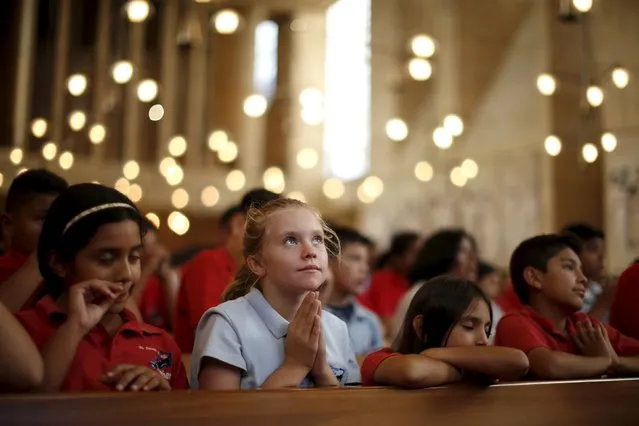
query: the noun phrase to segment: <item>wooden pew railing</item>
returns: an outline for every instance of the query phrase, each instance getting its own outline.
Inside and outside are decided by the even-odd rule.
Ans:
[[[459,386],[413,391],[378,388],[228,392],[191,392],[84,394],[33,395],[0,397],[0,424],[16,426],[58,425],[159,426],[165,425],[250,426],[442,426],[540,426],[639,425],[639,379],[627,380],[612,380],[505,384],[487,387]]]

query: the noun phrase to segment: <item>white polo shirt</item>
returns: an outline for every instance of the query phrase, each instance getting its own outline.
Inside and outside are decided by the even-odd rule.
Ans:
[[[199,389],[198,377],[202,357],[211,357],[242,370],[241,389],[256,389],[261,387],[268,377],[282,365],[285,357],[285,339],[289,323],[271,307],[260,291],[254,288],[248,295],[222,304],[208,310],[201,319],[197,328],[191,363],[190,382],[193,389]],[[329,312],[323,312],[321,321],[327,359],[329,365],[342,385],[355,385],[361,382],[360,371],[352,349],[347,328],[344,322]],[[313,379],[309,376],[299,385],[303,387],[314,387]]]

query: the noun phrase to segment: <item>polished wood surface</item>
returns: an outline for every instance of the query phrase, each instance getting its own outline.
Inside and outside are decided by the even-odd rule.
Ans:
[[[414,391],[374,388],[315,390],[225,392],[182,392],[137,394],[127,393],[38,396],[37,395],[0,397],[0,417],[2,424],[11,425],[155,425],[252,425],[268,426],[273,425],[344,426],[445,425],[536,426],[639,425],[639,380],[614,380],[507,384],[488,387],[460,386]]]

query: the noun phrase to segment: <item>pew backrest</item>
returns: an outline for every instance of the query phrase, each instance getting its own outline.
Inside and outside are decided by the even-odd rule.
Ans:
[[[137,393],[30,395],[0,397],[0,423],[4,425],[83,425],[138,426],[149,425],[278,426],[289,425],[312,426],[475,426],[479,425],[500,426],[576,426],[599,425],[610,426],[639,424],[639,379],[627,380],[610,380],[504,384],[485,388],[463,385],[415,391],[379,388],[222,392],[179,392]]]

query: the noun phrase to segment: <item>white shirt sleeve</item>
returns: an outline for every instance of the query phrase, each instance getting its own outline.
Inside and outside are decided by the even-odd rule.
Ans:
[[[346,324],[341,322],[340,329],[343,352],[346,363],[346,373],[341,381],[340,385],[357,385],[361,384],[361,377],[360,368],[356,358]]]
[[[196,387],[202,358],[209,357],[220,361],[244,371],[247,369],[246,362],[241,351],[241,343],[238,335],[232,324],[222,315],[216,312],[207,312],[203,317],[198,325],[192,357],[191,364],[191,382],[192,386]]]

